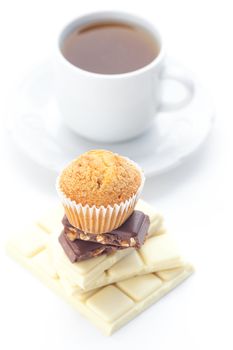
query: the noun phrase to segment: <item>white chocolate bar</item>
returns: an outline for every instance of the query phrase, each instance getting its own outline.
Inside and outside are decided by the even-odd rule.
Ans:
[[[161,219],[149,206],[148,208],[141,202],[141,209],[150,214],[152,225],[150,229],[150,236],[139,252],[134,250],[127,257],[119,258],[119,262],[108,267],[104,274],[101,272],[95,280],[96,285],[102,274],[109,279],[104,282],[116,281],[116,283],[85,292],[76,285],[72,284],[63,273],[63,264],[60,272],[53,262],[53,256],[49,248],[52,237],[57,236],[57,232],[53,235],[48,234],[53,231],[55,227],[60,227],[57,223],[62,213],[56,210],[52,213],[53,221],[49,221],[50,216],[44,220],[40,220],[38,224],[33,226],[26,231],[10,241],[7,246],[8,253],[38,277],[50,288],[66,300],[101,329],[104,333],[109,335],[129,321],[180,283],[192,273],[192,267],[186,263],[180,266],[182,261],[168,235],[161,230]],[[88,273],[102,264],[109,257],[98,257],[85,262],[75,263],[81,265],[75,268],[74,277],[79,269],[85,277]],[[143,271],[142,266],[147,266],[147,272],[156,268],[157,273],[151,273],[136,276],[123,280],[130,273],[134,275]],[[72,267],[75,265],[69,262],[67,266]],[[119,251],[111,255],[118,255]],[[55,219],[59,212],[59,218]],[[65,256],[64,252],[60,250]]]
[[[50,210],[41,217],[36,221],[36,225],[40,227],[41,229],[50,234],[51,233],[60,232],[63,230],[62,219],[64,215],[64,209],[62,205],[60,205],[62,204],[58,205],[54,208]]]
[[[146,202],[139,201],[138,208],[149,214],[151,222],[149,237],[141,249],[137,251],[132,248],[121,250],[109,256],[101,256],[81,262],[74,263],[72,264],[64,252],[57,239],[60,231],[59,227],[62,215],[62,210],[58,208],[43,219],[38,221],[39,227],[35,226],[28,229],[28,233],[24,234],[21,238],[17,237],[12,240],[13,245],[20,241],[18,248],[24,254],[29,257],[33,257],[38,252],[48,245],[52,256],[52,262],[60,276],[67,293],[70,295],[75,294],[81,294],[108,284],[114,283],[132,277],[136,275],[154,272],[181,266],[183,263],[177,249],[168,234],[163,234],[165,230],[161,229],[162,219]],[[55,232],[51,233],[56,228]]]
[[[62,280],[68,294],[80,294],[86,291],[98,288],[105,285],[110,284],[124,280],[137,275],[166,270],[177,267],[183,266],[183,262],[174,243],[169,234],[165,233],[157,235],[155,231],[155,236],[149,237],[141,249],[132,251],[129,255],[121,259],[107,270],[100,274],[97,279],[95,278],[85,285],[84,290],[80,284],[80,275],[75,263],[71,265],[70,261],[65,254],[62,248],[57,241],[57,238],[52,244],[52,258],[55,268]]]
[[[82,289],[86,291],[97,288],[101,286],[134,276],[134,275],[147,273],[153,271],[167,269],[177,266],[181,266],[182,262],[179,254],[174,246],[171,249],[171,241],[167,234],[162,234],[161,225],[161,219],[158,217],[153,220],[154,234],[159,236],[148,238],[144,244],[147,248],[144,253],[141,249],[137,251],[132,248],[128,248],[124,250],[120,250],[106,258],[107,257],[102,256],[82,262],[71,263],[69,259],[64,252],[63,249],[59,243],[56,235],[53,235],[53,239],[51,239],[49,246],[55,268],[64,279],[66,279],[70,287],[71,294],[78,292]],[[107,262],[111,259],[120,258],[114,264],[104,269],[99,265]],[[164,251],[164,255],[162,256],[157,253],[153,262],[152,260],[153,252],[157,245]],[[162,248],[164,244],[169,244],[170,252],[166,247]],[[156,228],[155,222],[158,224]],[[129,254],[125,254],[125,250]]]
[[[34,274],[46,285],[70,304],[99,328],[105,335],[110,335],[114,332],[161,298],[184,280],[193,272],[193,268],[187,264],[181,267],[152,274],[147,274],[138,276],[113,284],[81,294],[68,295],[64,286],[64,282],[54,268],[47,248],[40,250],[33,256],[27,256],[15,245],[9,243],[7,247],[8,252],[11,256]]]
[[[134,251],[134,249],[130,248],[119,250],[108,256],[104,255],[84,261],[71,264],[70,261],[64,252],[58,241],[58,236],[62,230],[62,226],[59,227],[63,214],[63,213],[60,207],[36,222],[37,224],[47,232],[50,233],[51,239],[49,246],[50,246],[53,257],[53,263],[63,278],[68,280],[68,285],[71,286],[71,293],[79,291],[80,289],[89,290],[117,281],[121,279],[128,278],[134,274],[133,271],[128,271],[123,276],[123,274],[118,278],[115,276],[117,272],[109,271],[110,267]],[[150,217],[149,235],[159,234],[163,232],[161,229],[162,223],[162,217],[148,204],[141,200],[139,200],[136,207],[137,209],[141,210]],[[141,264],[141,267],[137,266],[138,273],[144,273],[152,270],[147,268],[145,264]],[[177,261],[177,266],[181,265],[181,261]],[[170,268],[169,263],[166,267],[166,268]]]
[[[62,206],[59,206],[37,221],[36,224],[26,229],[26,233],[22,235],[18,235],[12,237],[11,244],[21,250],[22,255],[27,250],[27,256],[33,257],[37,251],[43,249],[47,245],[53,247],[52,241],[58,247],[55,251],[53,262],[56,266],[56,268],[65,279],[68,279],[69,285],[74,292],[81,289],[89,290],[108,283],[105,277],[107,276],[107,270],[116,263],[134,251],[134,249],[130,248],[119,250],[108,256],[104,255],[84,261],[71,264],[57,240],[58,236],[62,229],[61,221],[64,214]],[[139,200],[137,206],[137,208],[148,214],[151,222],[149,230],[149,234],[154,233],[161,233],[162,218],[156,211],[143,201]],[[38,240],[41,243],[36,247],[35,251],[35,245]],[[117,280],[112,277],[111,276],[109,282]],[[25,242],[18,246],[19,241]],[[128,278],[129,274],[124,276]],[[34,232],[31,236],[30,232]],[[25,236],[25,240],[21,238]]]

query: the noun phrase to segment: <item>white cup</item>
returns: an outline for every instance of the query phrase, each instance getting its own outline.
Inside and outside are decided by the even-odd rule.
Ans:
[[[164,52],[162,40],[160,35],[156,28],[145,20],[130,14],[118,12],[99,12],[88,14],[78,18],[66,25],[60,34],[58,40],[54,65],[55,77],[56,95],[62,118],[65,124],[79,135],[89,139],[101,142],[119,142],[131,139],[139,135],[149,128],[157,114],[162,111],[172,111],[178,108],[183,108],[191,101],[193,93],[193,82],[181,73],[174,72],[170,72],[164,61]],[[124,22],[142,27],[151,33],[160,49],[156,58],[149,64],[139,69],[132,72],[119,74],[102,74],[85,71],[71,64],[63,55],[61,51],[61,47],[68,34],[78,27],[98,21],[115,21]],[[178,102],[162,103],[162,80],[167,79],[177,80],[185,86],[186,90],[186,94],[183,100]]]

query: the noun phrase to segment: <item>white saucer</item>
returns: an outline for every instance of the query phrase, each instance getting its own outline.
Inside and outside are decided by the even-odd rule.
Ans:
[[[48,168],[58,172],[70,160],[87,150],[97,148],[105,148],[129,157],[140,164],[145,172],[146,176],[156,175],[177,165],[198,148],[208,135],[213,121],[213,109],[210,101],[201,85],[192,77],[194,84],[194,95],[192,101],[185,108],[165,113],[159,113],[152,128],[141,136],[128,142],[116,144],[102,144],[89,141],[78,136],[64,126],[61,120],[54,95],[52,70],[50,63],[45,63],[32,72],[18,89],[8,104],[9,114],[7,120],[7,126],[12,137],[19,147],[25,151],[33,160]],[[164,87],[165,99],[169,101],[182,99],[184,93],[182,84],[167,81]],[[168,64],[187,73],[183,68],[169,58]],[[188,76],[192,75],[187,71]]]

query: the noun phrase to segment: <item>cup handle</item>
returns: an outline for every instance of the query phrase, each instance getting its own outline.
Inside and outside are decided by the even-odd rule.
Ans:
[[[163,82],[167,81],[165,80],[175,81],[182,85],[185,89],[185,94],[181,100],[177,101],[161,101],[159,105],[158,110],[161,112],[172,112],[183,108],[190,104],[194,96],[195,91],[194,84],[193,80],[192,79],[187,73],[183,71],[174,64],[170,63],[163,66],[160,76],[160,80]]]

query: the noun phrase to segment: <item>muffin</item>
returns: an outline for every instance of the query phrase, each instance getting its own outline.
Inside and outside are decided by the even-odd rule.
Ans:
[[[142,172],[138,165],[129,159],[105,150],[93,150],[83,154],[73,161],[62,171],[57,180],[57,191],[65,210],[68,220],[72,225],[85,232],[99,234],[109,232],[122,225],[127,219],[133,211],[144,183],[144,177]]]

